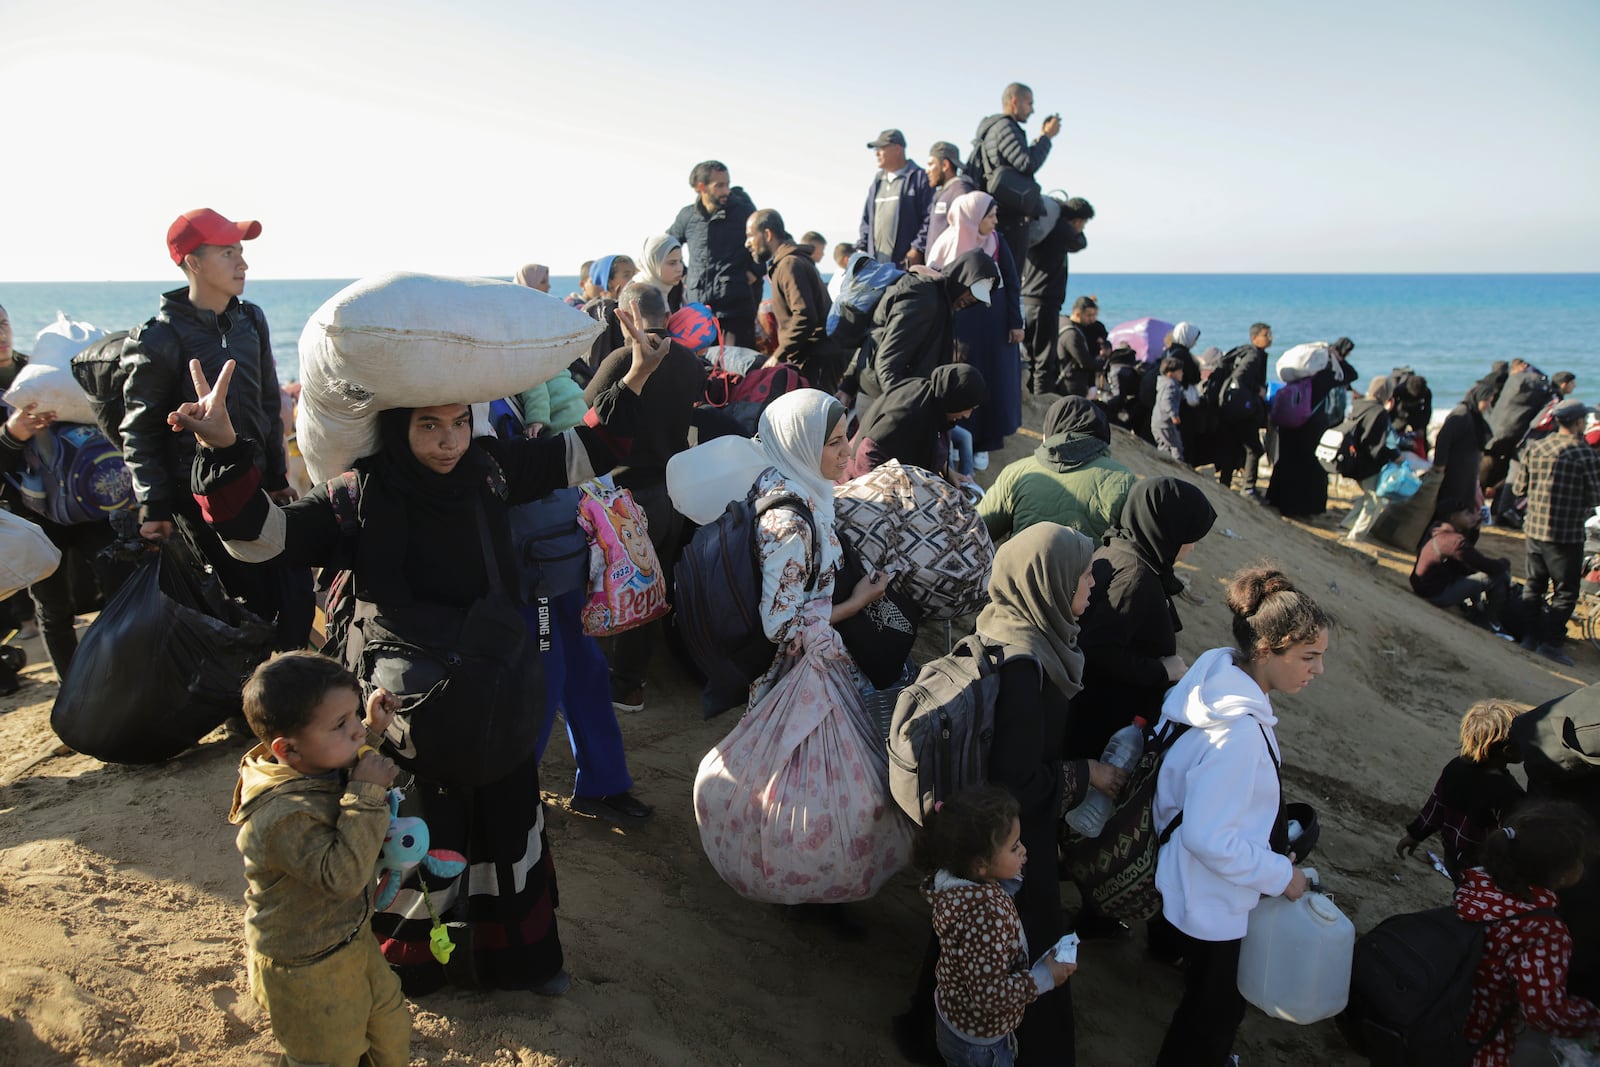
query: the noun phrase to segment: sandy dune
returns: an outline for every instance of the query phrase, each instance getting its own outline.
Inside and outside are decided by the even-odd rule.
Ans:
[[[575,987],[557,1002],[513,994],[445,993],[414,1005],[413,1064],[465,1065],[897,1064],[886,1021],[903,1004],[926,932],[926,914],[908,872],[861,909],[874,928],[865,943],[843,944],[821,929],[789,923],[780,909],[743,901],[721,883],[702,855],[689,799],[695,767],[734,719],[700,721],[696,693],[664,655],[645,710],[623,722],[639,793],[659,806],[655,820],[625,833],[566,808],[572,769],[563,741],[554,742],[543,773],[561,892],[560,919]],[[55,686],[49,666],[32,666],[23,691],[0,704],[0,944],[0,1065],[267,1065],[277,1058],[265,1019],[248,996],[243,966],[241,865],[225,817],[242,743],[213,736],[181,757],[155,767],[110,766],[80,755],[53,756],[48,717]],[[1456,717],[1474,699],[1495,694],[1536,703],[1600,678],[1600,654],[1583,646],[1568,673],[1414,599],[1403,581],[1408,561],[1389,551],[1355,551],[1330,542],[1337,514],[1305,527],[1207,484],[1221,517],[1187,571],[1204,605],[1181,604],[1180,650],[1189,658],[1229,638],[1219,582],[1238,565],[1275,558],[1341,619],[1324,677],[1302,696],[1278,700],[1288,793],[1319,808],[1323,830],[1314,864],[1339,904],[1363,931],[1389,913],[1444,903],[1450,884],[1423,862],[1395,860],[1391,846],[1453,751]],[[1181,983],[1176,973],[1144,963],[1138,944],[1086,946],[1075,988],[1080,1063],[1104,1067],[1150,1063]],[[1249,1013],[1238,1049],[1248,1065],[1355,1064],[1331,1024],[1297,1027]],[[1116,453],[1143,475],[1176,472],[1148,449],[1122,437]],[[1485,547],[1521,558],[1521,542],[1489,531]],[[1036,443],[1022,435],[989,472]],[[923,635],[923,654],[942,651],[943,632]]]

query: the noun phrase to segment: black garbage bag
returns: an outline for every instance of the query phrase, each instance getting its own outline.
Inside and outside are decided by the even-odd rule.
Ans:
[[[134,572],[85,633],[61,687],[50,717],[54,731],[71,748],[108,762],[147,763],[171,758],[242,709],[241,689],[251,670],[271,654],[274,629],[222,594],[219,583],[176,546],[164,545],[146,553]]]

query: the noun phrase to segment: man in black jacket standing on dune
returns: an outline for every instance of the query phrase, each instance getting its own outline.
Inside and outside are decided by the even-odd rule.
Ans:
[[[683,245],[687,257],[686,299],[710,305],[721,325],[725,343],[754,347],[756,339],[756,312],[762,287],[759,269],[744,246],[746,222],[756,207],[742,188],[731,186],[728,167],[717,160],[707,160],[694,166],[689,180],[697,199],[680,210],[667,232]]]
[[[974,143],[972,163],[983,177],[977,184],[983,189],[995,170],[1003,166],[1012,168],[1037,183],[1037,173],[1049,155],[1054,137],[1061,131],[1060,115],[1052,115],[1045,120],[1039,137],[1029,146],[1023,126],[1034,112],[1032,89],[1020,83],[1010,83],[1002,93],[1002,113],[990,115],[979,123]],[[1001,204],[998,233],[1006,242],[1014,263],[1024,264],[1028,248],[1028,217]]]

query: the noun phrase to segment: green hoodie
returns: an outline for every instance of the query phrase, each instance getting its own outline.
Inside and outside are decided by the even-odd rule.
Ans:
[[[1002,471],[979,503],[978,511],[995,543],[1044,520],[1072,527],[1097,542],[1117,522],[1127,496],[1137,479],[1131,470],[1109,456],[1109,446],[1093,434],[1069,432],[1047,438],[1031,456],[1013,462]]]
[[[309,778],[276,761],[265,744],[259,744],[242,758],[229,821],[240,828],[235,842],[246,863],[247,942],[251,950],[280,964],[309,964],[343,944],[366,927],[371,915],[377,860],[389,826],[390,814],[386,788],[373,782],[346,782],[347,773]]]

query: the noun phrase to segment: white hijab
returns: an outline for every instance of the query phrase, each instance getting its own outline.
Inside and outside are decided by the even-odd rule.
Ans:
[[[787,393],[771,403],[761,415],[756,442],[768,464],[777,469],[795,493],[809,504],[823,551],[819,566],[824,570],[836,565],[841,553],[834,535],[834,483],[821,473],[821,457],[828,433],[830,414],[838,408],[839,418],[843,417],[842,405],[831,395],[815,389],[803,389]]]
[[[641,256],[638,262],[639,271],[633,280],[654,285],[665,294],[670,289],[660,278],[660,270],[666,258],[673,250],[681,247],[680,241],[667,234],[659,234],[647,238],[644,243]]]

